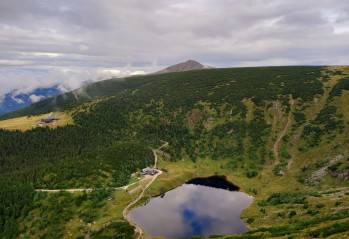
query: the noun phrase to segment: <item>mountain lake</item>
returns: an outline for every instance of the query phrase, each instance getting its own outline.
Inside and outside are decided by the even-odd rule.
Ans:
[[[191,180],[180,186],[157,197],[152,198],[145,204],[130,211],[130,216],[132,220],[144,230],[147,237],[152,237],[159,236],[170,239],[179,238],[189,238],[193,236],[209,237],[211,235],[219,235],[243,233],[248,231],[247,227],[240,217],[241,211],[252,204],[254,198],[247,194],[239,191],[239,188],[226,180],[224,176],[213,176],[206,178],[198,178]]]

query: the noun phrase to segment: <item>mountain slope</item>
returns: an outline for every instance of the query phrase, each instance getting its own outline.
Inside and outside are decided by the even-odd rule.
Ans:
[[[48,98],[32,104],[25,108],[12,112],[7,113],[0,115],[0,120],[24,116],[29,115],[33,115],[46,113],[54,111],[58,111],[66,109],[67,107],[71,107],[75,103],[79,104],[80,103],[89,101],[95,98],[102,97],[106,97],[114,95],[119,93],[127,89],[131,89],[139,87],[153,80],[152,78],[142,77],[130,77],[123,79],[111,79],[103,81],[96,82],[82,87],[74,91]]]
[[[11,229],[14,236],[21,232],[23,236],[33,235],[50,238],[56,235],[63,238],[99,235],[106,237],[125,233],[131,238],[137,238],[124,219],[121,211],[141,192],[136,190],[110,192],[108,188],[133,182],[138,177],[130,178],[131,173],[151,162],[152,153],[149,147],[156,148],[168,141],[168,146],[161,149],[158,163],[163,172],[146,192],[144,196],[158,195],[192,178],[222,174],[244,191],[254,196],[254,204],[244,211],[242,217],[250,229],[249,234],[230,236],[226,238],[261,238],[289,236],[293,238],[317,237],[321,234],[345,239],[349,204],[348,162],[349,134],[349,116],[348,111],[349,91],[349,67],[265,67],[222,69],[213,69],[129,78],[113,95],[93,101],[77,102],[65,110],[74,118],[74,124],[55,129],[39,128],[25,132],[0,130],[0,184],[6,186],[3,200],[5,207],[16,208],[10,216],[1,214],[6,230],[0,231],[1,236],[7,235]],[[49,195],[32,191],[33,187],[54,189],[75,188],[98,188],[91,194],[78,193],[73,195],[65,192]],[[91,89],[94,95],[103,95],[105,84],[116,84],[112,81],[106,81],[98,88]],[[110,194],[116,195],[115,201],[107,201]]]
[[[116,78],[87,84],[76,90],[60,95],[55,90],[52,94],[54,97],[47,98],[51,95],[44,94],[46,99],[30,104],[27,99],[25,106],[29,106],[24,108],[22,107],[25,105],[18,107],[19,110],[13,111],[15,108],[1,112],[0,110],[0,120],[1,120],[29,115],[41,114],[55,111],[59,111],[68,107],[77,102],[84,102],[92,100],[99,97],[106,97],[114,95],[128,89],[135,89],[152,81],[157,79],[154,75],[159,74],[205,69],[211,68],[189,59],[187,62],[180,63],[166,68],[164,70],[154,73],[153,76],[135,76],[124,78]],[[14,112],[5,113],[8,111],[12,111]],[[40,89],[39,93],[42,92]],[[29,95],[27,97],[29,100]],[[47,92],[54,91],[52,90]]]

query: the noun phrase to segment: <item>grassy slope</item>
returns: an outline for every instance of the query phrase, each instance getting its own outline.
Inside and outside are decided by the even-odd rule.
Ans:
[[[21,117],[5,120],[0,121],[0,128],[6,129],[9,130],[19,130],[23,131],[32,129],[33,128],[37,127],[37,122],[38,122],[43,118],[47,116],[47,114],[40,114],[42,115],[28,116]],[[57,112],[53,115],[60,119],[58,121],[45,125],[51,128],[55,128],[59,126],[62,126],[73,123],[73,121],[72,117],[68,114],[64,112]]]
[[[306,213],[310,210],[319,212],[314,217],[320,217],[349,209],[349,186],[348,181],[333,178],[327,175],[322,178],[320,183],[313,185],[307,185],[297,181],[301,168],[306,165],[311,165],[318,161],[331,159],[342,153],[347,153],[349,128],[346,124],[344,133],[338,135],[336,139],[330,143],[322,142],[318,147],[308,148],[304,151],[299,151],[299,147],[304,145],[304,140],[300,136],[304,125],[293,129],[289,127],[286,131],[289,138],[288,143],[281,139],[279,150],[279,155],[283,144],[291,155],[291,160],[280,157],[279,162],[270,158],[257,177],[247,178],[244,170],[240,168],[232,168],[228,166],[229,159],[214,161],[208,158],[199,158],[196,163],[185,157],[181,161],[171,162],[167,157],[160,157],[159,168],[166,168],[168,172],[160,176],[157,181],[153,184],[148,192],[148,196],[153,196],[177,186],[191,178],[198,176],[209,176],[216,173],[227,175],[229,180],[240,186],[242,190],[254,196],[255,200],[252,206],[243,211],[242,217],[246,222],[250,217],[255,220],[248,225],[252,231],[262,227],[288,226],[293,225],[298,221],[311,221],[314,216]],[[75,216],[71,221],[64,225],[66,229],[65,238],[70,238],[71,234],[75,236],[81,235],[81,231],[85,232],[91,227],[95,230],[102,227],[105,222],[122,219],[122,210],[135,195],[130,195],[126,192],[116,192],[117,199],[111,202],[107,202],[107,206],[99,209],[98,218],[92,226],[79,221],[79,217]],[[274,102],[276,106],[265,112],[265,118],[272,126],[272,133],[268,141],[268,146],[271,150],[277,137],[284,128],[288,118],[286,108],[279,106]],[[284,204],[259,206],[258,202],[265,200],[274,192],[304,192],[307,202],[307,209],[301,204],[288,203]],[[308,120],[313,120],[320,111],[326,104],[329,91],[342,76],[331,76],[330,80],[324,84],[325,93],[310,103],[304,111]],[[334,103],[343,114],[343,120],[347,125],[349,121],[349,91],[345,91],[341,97],[335,97]],[[304,238],[310,232],[330,225],[333,221],[327,220],[293,233],[293,238]],[[247,122],[253,119],[252,113],[255,107],[251,99],[247,99],[242,102],[247,106],[248,111]],[[284,163],[288,166],[281,166],[284,176],[276,176],[273,170],[278,163]],[[341,232],[331,238],[346,238],[349,232]],[[349,67],[338,67],[332,70],[342,70],[344,74],[349,75]],[[296,101],[292,111],[300,111],[302,104]],[[309,195],[313,192],[319,193],[321,197]],[[223,123],[225,119],[218,119],[215,124]],[[263,234],[268,235],[268,233],[256,231],[255,235]],[[295,211],[296,215],[289,217],[290,211]],[[335,220],[340,222],[349,220],[347,218]],[[295,125],[295,120],[291,116],[291,124]],[[208,107],[208,111],[212,111],[212,108]],[[342,161],[346,160],[348,153]],[[73,207],[73,211],[79,210]]]

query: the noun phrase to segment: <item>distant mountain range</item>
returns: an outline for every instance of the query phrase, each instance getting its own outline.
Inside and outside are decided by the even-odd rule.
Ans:
[[[17,91],[13,91],[4,95],[0,98],[0,114],[2,114],[20,109],[30,105],[30,104],[35,103],[46,98],[52,97],[63,93],[55,86],[50,88],[36,89],[29,93],[23,93],[19,94],[15,93]]]

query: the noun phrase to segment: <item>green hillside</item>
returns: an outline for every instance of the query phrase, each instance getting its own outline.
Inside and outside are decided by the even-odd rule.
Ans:
[[[63,238],[85,238],[86,234],[92,238],[137,238],[132,226],[123,218],[123,209],[141,194],[142,180],[123,191],[111,189],[138,181],[139,175],[130,175],[154,163],[153,149],[167,145],[156,151],[159,156],[158,166],[163,172],[145,192],[143,202],[151,196],[160,194],[198,176],[226,175],[229,180],[254,197],[254,203],[242,213],[242,217],[251,230],[247,234],[216,237],[221,238],[308,238],[316,237],[346,238],[349,234],[349,67],[294,66],[290,67],[264,67],[215,69],[133,77],[122,80],[114,79],[89,85],[82,90],[39,102],[22,110],[4,115],[1,119],[48,112],[59,109],[72,116],[74,124],[52,128],[36,128],[26,131],[0,129],[0,186],[0,229],[0,238]],[[94,189],[87,192],[78,191],[73,193],[62,191],[58,193],[39,192],[34,189],[77,189]],[[116,199],[110,200],[110,195],[114,195]]]

